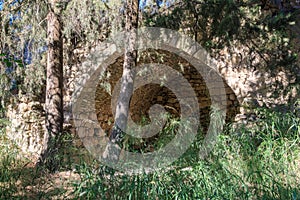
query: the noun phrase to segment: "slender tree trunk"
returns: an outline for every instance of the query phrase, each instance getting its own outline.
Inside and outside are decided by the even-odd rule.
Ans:
[[[41,161],[46,167],[52,171],[57,169],[59,163],[54,156],[57,152],[59,145],[59,139],[62,133],[63,125],[63,94],[62,90],[63,86],[63,52],[62,29],[62,24],[60,18],[60,11],[56,8],[57,2],[55,0],[49,3],[51,8],[47,16],[48,24],[48,29],[47,33],[48,41],[47,69],[46,94],[45,110],[46,112],[46,133],[44,150],[41,157]]]
[[[126,133],[127,123],[129,111],[130,99],[132,95],[133,91],[133,87],[135,75],[135,68],[137,61],[137,51],[135,47],[136,43],[137,35],[138,22],[138,18],[139,0],[126,0],[126,21],[125,30],[126,34],[125,49],[123,72],[121,82],[121,89],[117,103],[116,110],[115,120],[114,125],[111,132],[110,139],[110,143],[108,144],[103,156],[103,158],[111,162],[117,162],[119,158],[123,140],[123,137]]]

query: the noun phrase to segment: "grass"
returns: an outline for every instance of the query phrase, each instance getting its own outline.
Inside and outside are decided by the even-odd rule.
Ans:
[[[67,165],[69,170],[73,170],[79,177],[73,181],[69,181],[72,185],[70,199],[130,199],[134,200],[151,199],[192,199],[287,199],[296,200],[300,198],[300,119],[291,113],[283,114],[279,112],[264,110],[257,110],[258,121],[246,126],[227,125],[226,130],[219,136],[215,147],[206,159],[202,160],[198,157],[199,148],[201,141],[201,137],[189,148],[187,152],[168,169],[163,170],[148,174],[126,175],[104,166],[96,162],[78,162],[77,164]],[[24,196],[16,196],[29,182],[21,187],[16,184],[24,176],[25,172],[14,170],[21,164],[15,158],[17,152],[5,146],[3,141],[1,145],[0,180],[0,199],[12,199],[13,194],[18,199],[25,199]],[[47,191],[40,191],[37,199],[53,199],[53,194]],[[66,190],[60,189],[60,199],[66,199]],[[28,176],[36,171],[30,171]],[[63,167],[61,171],[67,169]]]
[[[260,119],[249,128],[244,126],[237,128],[228,127],[227,131],[219,136],[219,139],[213,151],[206,160],[201,160],[197,159],[199,145],[195,142],[185,155],[174,164],[172,170],[156,172],[155,173],[130,176],[126,175],[113,175],[116,173],[111,169],[107,169],[103,166],[95,168],[87,165],[79,166],[78,171],[81,176],[81,182],[76,184],[75,193],[82,199],[300,199],[300,170],[300,147],[300,120],[290,113],[284,115],[280,113],[261,110],[256,112]]]

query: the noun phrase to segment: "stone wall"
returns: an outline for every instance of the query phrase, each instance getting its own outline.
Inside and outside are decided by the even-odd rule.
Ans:
[[[225,88],[226,99],[222,102],[226,108],[226,117],[227,121],[234,121],[243,120],[247,123],[249,111],[247,108],[262,106],[272,107],[280,104],[284,105],[293,100],[299,98],[296,90],[292,90],[288,95],[280,94],[276,99],[272,95],[272,90],[274,93],[273,83],[279,81],[285,88],[295,81],[295,75],[286,73],[284,70],[278,72],[277,77],[272,77],[270,73],[258,68],[249,67],[249,56],[251,56],[252,64],[262,62],[261,58],[257,55],[252,55],[249,49],[237,42],[232,48],[224,48],[218,55],[214,64],[222,77]],[[41,152],[43,140],[44,124],[45,119],[42,102],[21,98],[19,102],[10,106],[7,115],[11,122],[7,129],[7,133],[11,139],[15,140],[22,150],[37,155]],[[197,95],[200,112],[200,119],[201,124],[204,129],[209,125],[209,116],[211,101],[214,97],[209,95],[207,86],[202,77],[193,66],[190,61],[165,50],[154,51],[150,50],[144,57],[141,53],[139,63],[157,63],[170,66],[182,74],[192,87]],[[92,117],[94,123],[98,123],[101,128],[105,131],[100,137],[104,137],[109,131],[112,126],[114,118],[111,105],[112,95],[116,85],[122,74],[123,57],[121,54],[114,57],[110,62],[106,72],[110,74],[110,77],[104,81],[95,81],[95,105],[89,105],[96,111],[96,115]],[[148,84],[136,90],[132,96],[131,103],[130,115],[134,122],[141,123],[142,117],[149,117],[149,108],[156,104],[160,104],[173,116],[178,117],[181,111],[178,100],[172,91],[167,88],[157,84]],[[72,51],[70,55],[64,56],[69,58],[64,67],[64,100],[65,126],[71,129],[75,134],[72,112],[72,96],[75,91],[75,81],[81,77],[86,75],[89,69],[82,66],[90,52],[95,47],[87,47],[81,46]],[[88,138],[93,136],[94,131],[87,127],[92,124],[87,123],[79,127],[86,130],[87,135],[79,135],[83,140],[92,141]],[[83,110],[84,113],[83,118],[88,118],[90,114],[88,110]],[[107,83],[111,87],[109,92],[106,87]],[[93,143],[98,144],[97,138]],[[157,57],[158,53],[163,59]],[[219,87],[214,89],[218,91]],[[103,50],[108,47],[103,47]]]
[[[10,122],[6,130],[8,138],[14,141],[16,145],[20,147],[21,152],[27,155],[33,161],[37,161],[42,149],[44,143],[45,123],[45,115],[43,105],[43,103],[39,102],[37,99],[33,100],[23,95],[19,100],[19,101],[12,104],[8,107],[7,116],[10,120]]]
[[[286,109],[290,109],[288,106],[295,102],[299,96],[296,88],[289,88],[290,85],[295,84],[296,78],[300,76],[300,74],[294,74],[290,72],[283,66],[282,67],[272,71],[259,67],[260,62],[264,62],[259,55],[251,53],[250,49],[236,42],[236,46],[230,49],[225,47],[220,53],[216,59],[218,60],[218,70],[226,82],[236,95],[239,103],[243,106],[241,110],[242,115],[246,113],[245,107],[252,108],[264,106],[265,107],[273,108],[282,106],[286,106]],[[249,60],[253,61],[250,64]]]
[[[227,122],[232,121],[241,121],[245,123],[252,118],[252,108],[262,106],[273,107],[277,105],[286,105],[297,98],[297,91],[293,90],[286,95],[279,91],[279,97],[274,97],[273,94],[277,88],[274,88],[274,83],[279,82],[286,88],[295,81],[295,76],[287,73],[282,69],[275,77],[265,70],[253,67],[263,61],[259,55],[251,53],[250,49],[236,42],[236,45],[229,48],[224,48],[216,58],[213,64],[222,77],[225,88],[226,99],[220,103],[226,106],[226,116]],[[105,143],[105,138],[109,133],[114,121],[112,102],[113,92],[122,74],[123,58],[122,54],[118,55],[114,55],[111,59],[105,73],[109,77],[99,82],[99,77],[93,77],[86,87],[91,91],[96,90],[95,94],[89,92],[82,95],[82,99],[94,98],[94,102],[80,102],[81,108],[77,108],[83,113],[78,116],[78,124],[76,124],[77,129],[80,133],[79,137],[89,146],[91,152],[95,153],[99,151],[99,144]],[[202,75],[192,66],[191,61],[166,50],[148,50],[146,53],[140,52],[139,64],[152,63],[163,64],[171,67],[181,73],[189,83],[197,95],[200,112],[200,123],[205,131],[210,122],[210,118],[209,114],[210,110],[211,102],[215,97],[209,95],[207,85],[204,81]],[[156,84],[149,84],[135,90],[131,100],[130,109],[130,115],[134,122],[140,124],[143,116],[149,119],[149,111],[150,107],[156,104],[160,104],[169,112],[177,118],[181,112],[178,100],[172,91],[165,87]],[[78,65],[72,65],[68,70],[71,75],[68,84],[70,87],[69,94],[73,94],[75,86],[73,81],[85,75],[88,69],[82,68],[82,63],[85,59],[86,51],[77,50]],[[221,88],[214,88],[216,95]],[[69,119],[73,120],[69,109]],[[71,101],[68,108],[72,107]],[[249,59],[252,62],[250,67]],[[106,47],[102,47],[104,52]],[[101,128],[105,132],[99,131]]]
[[[209,115],[212,97],[209,95],[209,91],[204,80],[197,70],[186,60],[173,53],[161,50],[157,51],[152,50],[145,53],[145,57],[141,56],[139,60],[138,65],[150,63],[163,64],[171,67],[182,74],[182,75],[189,83],[197,95],[200,112],[200,121],[204,129],[206,129],[209,123]],[[150,107],[156,104],[162,105],[165,109],[167,111],[175,117],[180,117],[180,107],[179,102],[176,96],[169,88],[155,84],[148,84],[134,91],[131,101],[130,108],[130,115],[134,122],[141,123],[142,116],[143,117],[149,118],[149,111]],[[111,128],[114,121],[111,104],[112,99],[111,95],[106,90],[104,86],[105,81],[99,81],[95,98],[96,105],[95,106],[99,123],[104,130],[108,132]],[[226,115],[227,121],[233,121],[235,117],[239,112],[239,104],[236,96],[230,87],[227,85],[225,80],[223,78],[227,100],[223,103],[227,108]],[[107,73],[110,74],[108,82],[111,88],[111,91],[114,91],[116,85],[122,75],[123,57],[120,57],[111,65],[107,69]],[[164,59],[158,60],[158,55]]]

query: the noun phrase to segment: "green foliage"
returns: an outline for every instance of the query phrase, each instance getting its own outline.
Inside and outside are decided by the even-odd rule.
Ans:
[[[179,126],[186,126],[188,124],[184,124],[177,119],[170,115],[167,115],[163,117],[166,118],[166,124],[162,127],[161,121],[156,125],[163,128],[161,129],[163,130],[154,130],[156,131],[160,131],[154,136],[146,139],[133,137],[134,133],[133,134],[134,131],[140,133],[141,133],[141,130],[128,130],[129,133],[132,132],[132,134],[128,134],[125,136],[124,143],[124,147],[127,151],[145,153],[150,152],[161,149],[162,148],[170,142],[174,137],[178,131]],[[149,119],[145,117],[143,117],[140,123],[141,127],[145,125],[149,124]]]
[[[74,163],[71,163],[75,160],[72,160],[72,156],[74,156],[74,152],[76,152],[76,150],[72,144],[73,139],[74,141],[74,136],[72,135],[68,132],[64,132],[58,137],[51,137],[48,141],[47,148],[46,150],[43,154],[41,159],[39,160],[38,167],[41,170],[47,171],[47,170],[51,173],[72,168]]]
[[[0,107],[5,108],[6,104],[10,98],[13,98],[13,95],[19,88],[23,78],[22,76],[24,69],[24,65],[22,61],[22,60],[14,58],[14,57],[6,55],[7,54],[0,54],[0,94],[1,98]]]
[[[102,165],[97,162],[89,162],[82,161],[75,165],[70,165],[68,169],[73,169],[81,177],[73,181],[73,188],[72,199],[202,199],[300,199],[300,193],[299,189],[300,183],[299,163],[300,159],[300,119],[291,113],[284,113],[266,110],[257,110],[258,121],[250,126],[228,126],[225,132],[219,136],[215,147],[206,159],[202,160],[197,159],[201,145],[201,135],[183,157],[169,167],[153,173],[134,175],[127,175]],[[40,190],[38,194],[28,194],[27,187],[38,181],[44,186],[45,183],[35,171],[24,168],[24,162],[17,159],[18,151],[4,136],[4,132],[0,130],[0,173],[0,199],[20,199],[33,198],[50,199],[54,197],[50,188],[44,191]],[[72,137],[68,134],[64,139],[64,148],[71,150]],[[61,198],[67,198],[62,187],[59,191]],[[71,154],[61,152],[61,156],[69,156],[74,159]],[[22,191],[27,194],[22,196]]]
[[[5,52],[19,58],[23,58],[27,47],[31,54],[31,63],[18,73],[22,80],[18,83],[20,91],[43,101],[45,86],[46,58],[45,54],[47,50],[47,14],[49,10],[47,1],[41,1],[35,0],[33,1],[18,1],[13,3],[9,1],[3,3],[3,7],[0,13],[0,21],[2,29],[0,31],[0,53]],[[119,16],[121,13],[120,9],[124,3],[114,0],[108,2],[98,1],[89,1],[85,2],[76,0],[70,1],[58,1],[59,6],[62,10],[61,18],[63,23],[64,55],[64,65],[74,65],[73,50],[83,43],[87,46],[95,44],[99,39],[103,40],[108,37],[108,34],[113,33],[121,29],[123,22],[123,18]],[[8,67],[12,64],[10,60],[5,63]],[[5,83],[0,86],[7,87],[10,85]],[[17,78],[14,75],[13,79]]]
[[[19,173],[14,171],[13,168],[21,163],[16,158],[18,154],[18,151],[14,145],[6,138],[4,130],[0,127],[0,199],[10,199],[17,191],[16,183],[19,177]]]
[[[84,165],[78,166],[78,171],[81,175],[81,182],[76,184],[75,194],[81,199],[198,199],[300,199],[300,193],[299,189],[300,183],[300,176],[297,164],[300,159],[299,155],[300,134],[300,120],[290,113],[284,115],[278,112],[263,110],[258,110],[260,121],[251,128],[247,127],[232,128],[228,127],[228,133],[220,135],[216,147],[206,160],[199,160],[184,159],[167,169],[149,174],[131,175],[124,175],[102,166],[95,167]],[[194,151],[188,151],[193,156],[197,156],[198,152],[195,148]]]
[[[245,67],[270,73],[272,77],[276,78],[280,72],[284,72],[290,75],[291,83],[287,87],[280,81],[273,82],[269,90],[276,91],[280,91],[286,95],[294,87],[299,86],[300,77],[298,72],[300,68],[299,63],[297,63],[299,47],[295,45],[295,37],[299,37],[299,33],[291,33],[297,24],[295,20],[299,20],[299,12],[270,12],[261,8],[261,1],[251,0],[240,1],[226,0],[219,0],[207,1],[199,0],[193,1],[185,0],[180,3],[176,3],[168,9],[163,10],[157,14],[149,15],[149,13],[145,13],[145,25],[149,26],[164,27],[179,31],[194,38],[198,42],[216,59],[222,59],[226,56],[228,64],[234,56],[239,57],[239,63],[233,63],[231,67],[241,68]],[[276,99],[279,95],[273,92],[273,95]],[[236,51],[240,48],[240,52]]]
[[[197,139],[183,156],[168,169],[154,173],[128,176],[96,163],[90,165],[84,162],[76,167],[76,172],[80,174],[81,180],[74,183],[74,194],[77,199],[300,199],[299,149],[300,141],[299,137],[300,127],[300,119],[290,113],[285,114],[278,112],[262,110],[257,110],[258,121],[250,127],[228,128],[227,134],[221,134],[213,151],[206,160],[199,160],[199,150],[204,136],[199,134]],[[164,12],[152,15],[145,13],[145,25],[165,27],[178,30],[192,36],[211,52],[217,54],[226,46],[231,47],[239,43],[250,49],[249,56],[249,67],[264,67],[276,75],[279,68],[290,69],[292,74],[298,73],[296,62],[297,56],[292,43],[292,37],[287,31],[294,18],[293,14],[284,14],[280,13],[273,16],[265,13],[255,1],[241,1],[225,0],[203,1],[186,1],[169,9],[170,13]],[[22,1],[10,6],[6,3],[0,14],[1,28],[0,32],[1,42],[1,51],[5,50],[16,57],[22,57],[23,46],[29,41],[32,45],[33,64],[25,67],[20,60],[0,54],[1,64],[1,100],[7,102],[4,92],[10,92],[12,80],[18,80],[24,84],[24,91],[41,91],[43,86],[45,67],[45,63],[42,59],[43,53],[38,49],[46,45],[46,16],[48,8],[44,1]],[[99,39],[104,39],[110,33],[114,33],[122,28],[123,22],[119,11],[122,1],[110,1],[106,4],[101,1],[71,1],[65,9],[62,17],[65,23],[64,30],[64,36],[69,48],[67,52],[73,50],[80,42],[93,43]],[[6,145],[7,138],[1,136],[4,130],[0,130],[1,135],[0,158],[0,199],[9,199],[18,191],[16,183],[20,175],[14,171],[14,166],[21,164],[16,159],[17,151]],[[153,143],[156,148],[163,146],[170,141],[179,124],[175,119],[159,135],[158,140]],[[127,140],[126,148],[130,149],[137,144],[147,146],[147,143],[131,140]],[[62,155],[58,153],[56,158],[51,158],[57,165],[62,165]],[[62,146],[69,150],[70,138],[63,138]],[[256,63],[251,57],[252,53],[260,56],[263,62]],[[4,70],[14,66],[14,74],[9,74]],[[21,14],[9,25],[11,15],[17,16]],[[67,167],[72,168],[73,164]]]
[[[122,15],[121,10],[123,6],[123,2],[116,0],[104,1],[100,1],[94,0],[85,2],[78,0],[72,0],[67,6],[62,15],[62,20],[68,23],[64,23],[64,36],[68,41],[74,45],[84,42],[85,44],[90,45],[94,44],[96,41],[106,39],[109,33],[114,34],[122,28],[122,25],[126,17],[119,17]]]
[[[10,60],[4,60],[3,65],[4,63],[3,71],[1,73],[2,76],[9,76],[5,81],[1,83],[1,87],[10,87],[13,81],[17,88],[15,92],[26,93],[31,94],[31,96],[40,96],[43,90],[40,88],[44,86],[45,74],[45,65],[41,58],[43,57],[44,51],[46,44],[46,23],[47,5],[45,1],[17,1],[13,3],[10,1],[6,1],[3,5],[0,15],[1,21],[1,27],[5,27],[5,29],[1,29],[0,34],[1,40],[0,53],[6,53],[5,58]],[[31,55],[31,65],[22,60],[29,52]],[[9,74],[5,72],[9,67]],[[1,92],[8,90],[1,88]]]

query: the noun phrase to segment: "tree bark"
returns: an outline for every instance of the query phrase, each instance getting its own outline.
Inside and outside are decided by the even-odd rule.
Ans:
[[[103,155],[103,158],[108,161],[114,163],[118,161],[122,146],[123,138],[126,133],[127,123],[129,111],[130,101],[133,91],[133,87],[135,75],[135,69],[137,61],[137,54],[136,45],[138,21],[139,0],[126,0],[126,21],[125,30],[126,34],[125,47],[125,51],[123,68],[123,72],[121,82],[121,88],[116,108],[114,125],[111,132],[110,137],[110,141]]]
[[[59,140],[63,130],[63,65],[63,52],[62,29],[62,25],[60,17],[60,11],[56,7],[58,1],[54,1],[50,2],[50,10],[47,17],[48,24],[47,37],[48,41],[47,70],[46,93],[45,111],[46,113],[46,130],[44,150],[42,153],[40,162],[42,162],[46,167],[52,171],[56,170],[59,164],[57,160],[54,155],[57,153],[59,146]]]

